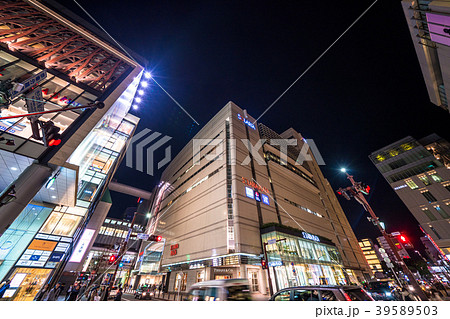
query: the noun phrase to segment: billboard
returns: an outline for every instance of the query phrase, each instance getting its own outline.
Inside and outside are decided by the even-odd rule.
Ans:
[[[426,14],[431,40],[438,43],[448,46],[450,46],[450,16],[443,15],[432,13],[426,13]]]

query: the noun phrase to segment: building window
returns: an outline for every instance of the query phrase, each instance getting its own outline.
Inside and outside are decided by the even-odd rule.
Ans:
[[[426,177],[428,176],[423,175],[422,176],[418,176],[418,178],[422,181],[425,186],[427,186],[431,184],[430,180]]]
[[[204,279],[205,273],[205,271],[203,270],[198,272],[197,273],[196,280],[197,284],[199,282],[203,282],[205,278]]]
[[[187,273],[178,273],[175,280],[174,286],[174,290],[176,291],[180,290],[181,291],[185,291],[186,289]]]
[[[441,239],[441,236],[440,236],[432,225],[429,225],[430,228],[434,233],[437,237],[439,239]]]
[[[427,190],[424,191],[421,191],[422,195],[429,201],[427,202],[434,202],[438,200]]]
[[[450,184],[446,184],[442,186],[444,186],[444,188],[446,188],[449,192],[450,190]]]
[[[442,218],[446,219],[450,217],[439,205],[438,205],[434,206],[434,207],[438,213],[439,213]]]
[[[437,220],[437,219],[428,208],[423,208],[422,210],[427,216],[431,221],[433,221]]]
[[[256,272],[250,272],[249,275],[250,273],[251,286],[252,292],[256,292],[259,291],[258,277],[258,273]]]
[[[438,182],[442,182],[443,180],[440,176],[436,174],[431,174],[433,175],[430,175],[433,180],[433,181]]]
[[[406,180],[405,179],[405,183],[412,189],[417,189],[418,187],[418,186],[415,182],[410,179]]]

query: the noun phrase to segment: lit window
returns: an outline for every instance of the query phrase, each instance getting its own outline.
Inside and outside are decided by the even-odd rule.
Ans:
[[[428,178],[424,175],[420,176],[418,176],[419,178],[424,184],[425,185],[427,186],[431,184],[431,183]]]
[[[442,182],[443,180],[440,176],[436,174],[431,174],[433,175],[430,175],[432,179],[436,182]]]
[[[106,223],[110,223],[110,219],[105,219],[104,223],[105,222]]]
[[[418,187],[418,186],[415,182],[410,179],[406,180],[405,179],[405,183],[412,189],[417,189]]]

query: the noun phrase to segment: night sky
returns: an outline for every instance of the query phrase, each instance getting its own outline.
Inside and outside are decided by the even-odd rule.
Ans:
[[[94,1],[78,0],[80,4],[116,39],[146,59],[153,76],[200,123],[199,127],[186,115],[154,83],[149,87],[139,110],[131,112],[142,118],[137,131],[147,128],[172,137],[171,144],[173,157],[228,101],[232,101],[256,118],[374,1],[191,1]],[[409,135],[418,138],[434,133],[449,139],[450,118],[447,112],[432,104],[429,100],[400,2],[379,0],[367,13],[260,121],[280,133],[292,126],[305,137],[314,139],[326,163],[322,170],[335,189],[350,185],[338,168],[347,167],[357,180],[366,182],[373,190],[368,200],[389,231],[405,231],[418,248],[422,247],[418,238],[421,234],[416,221],[367,157],[371,152]],[[339,199],[358,238],[370,237],[374,239],[379,235],[360,205]],[[163,168],[153,177],[127,167],[123,162],[114,178],[119,182],[149,190],[157,183]],[[109,215],[120,218],[127,206],[136,206],[136,199],[112,192],[113,205]],[[72,2],[63,4],[88,21],[93,22]]]

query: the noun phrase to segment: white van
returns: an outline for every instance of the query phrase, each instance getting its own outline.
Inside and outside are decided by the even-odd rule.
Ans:
[[[192,285],[189,291],[189,294],[186,300],[191,301],[247,301],[251,300],[251,294],[248,280],[244,279],[221,279],[219,280],[215,280],[202,282]]]

